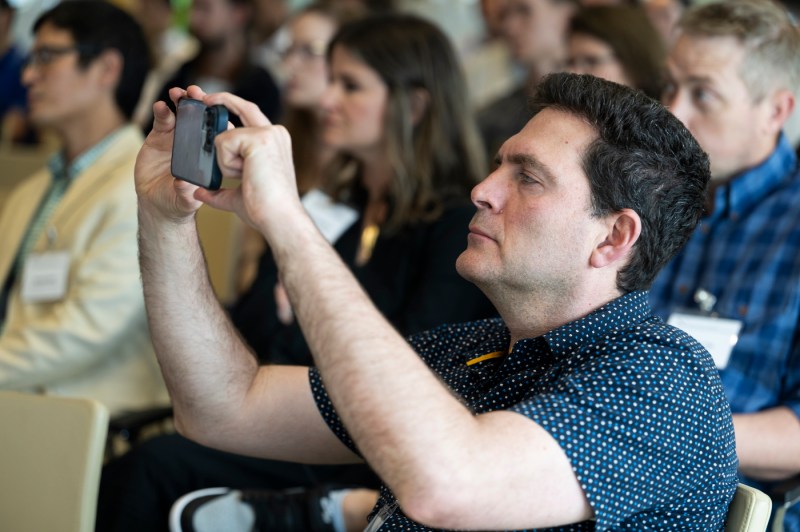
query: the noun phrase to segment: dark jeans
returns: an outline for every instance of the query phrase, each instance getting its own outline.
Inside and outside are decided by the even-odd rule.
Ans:
[[[378,488],[378,479],[366,465],[314,466],[253,458],[222,452],[202,446],[175,433],[151,438],[119,458],[108,463],[103,469],[99,493],[96,528],[97,532],[114,531],[167,531],[169,510],[176,499],[189,492],[203,488],[223,486],[239,489],[281,489],[299,486],[309,487],[326,483],[331,483]]]

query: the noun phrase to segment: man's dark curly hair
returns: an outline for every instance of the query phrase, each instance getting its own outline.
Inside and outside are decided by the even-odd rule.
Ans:
[[[617,287],[624,292],[647,289],[659,271],[685,244],[702,216],[710,174],[708,157],[686,128],[666,108],[638,91],[588,75],[559,73],[544,77],[529,103],[534,114],[547,108],[569,113],[586,121],[593,126],[598,136],[585,151],[582,163],[590,184],[593,217],[603,217],[629,207],[640,216],[642,223],[641,235],[634,246],[629,262],[618,274]]]

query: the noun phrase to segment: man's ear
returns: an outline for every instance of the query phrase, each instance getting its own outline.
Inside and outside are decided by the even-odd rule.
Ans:
[[[118,85],[121,79],[124,63],[124,59],[121,53],[115,49],[105,49],[94,61],[94,65],[98,70],[98,75],[101,82],[104,86],[108,86],[114,88]]]
[[[795,107],[795,96],[789,89],[778,89],[768,96],[769,114],[767,125],[769,129],[768,134],[777,136],[778,133],[783,129],[784,125],[791,115]]]
[[[416,125],[420,122],[427,111],[430,104],[430,94],[426,89],[418,88],[411,91],[409,95],[412,124]]]
[[[627,258],[629,253],[641,234],[641,220],[638,214],[631,209],[624,209],[607,217],[608,222],[605,237],[596,247],[590,258],[590,266],[597,268],[602,268]]]

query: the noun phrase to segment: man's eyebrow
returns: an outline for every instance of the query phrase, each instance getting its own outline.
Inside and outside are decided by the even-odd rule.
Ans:
[[[710,76],[706,75],[691,75],[686,77],[686,81],[691,83],[709,85],[714,84],[715,79]]]
[[[507,159],[510,163],[521,166],[524,168],[529,170],[548,181],[552,182],[556,182],[556,175],[547,165],[532,155],[527,153],[515,153],[508,156]]]
[[[699,84],[711,84],[715,81],[711,76],[704,74],[691,74],[683,77],[683,81],[688,83]],[[664,77],[668,80],[673,82],[677,81],[678,76],[674,75],[673,71],[669,68],[669,64],[663,71]]]

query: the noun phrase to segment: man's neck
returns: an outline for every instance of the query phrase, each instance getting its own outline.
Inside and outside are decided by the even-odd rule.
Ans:
[[[737,179],[747,172],[761,165],[773,155],[778,147],[781,136],[779,135],[760,144],[761,148],[757,148],[753,149],[753,154],[748,160],[744,161],[740,168],[723,174],[718,173],[713,175],[708,185],[706,208],[706,215],[712,214],[714,207],[714,200],[717,189],[726,185]]]
[[[619,297],[621,294],[616,287],[605,292],[595,291],[577,290],[552,297],[535,297],[517,298],[505,296],[500,298],[489,296],[509,330],[511,337],[511,346],[521,339],[538,337],[557,328],[582,318]]]
[[[101,140],[127,123],[120,111],[114,107],[111,111],[100,113],[92,113],[92,118],[71,120],[62,127],[56,127],[57,134],[61,141],[65,160],[69,164],[77,157],[101,141]]]

